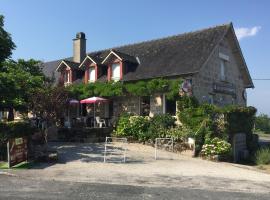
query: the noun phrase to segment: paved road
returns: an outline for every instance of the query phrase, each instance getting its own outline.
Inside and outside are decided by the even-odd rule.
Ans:
[[[258,199],[263,200],[269,200],[270,194],[263,194],[227,192],[221,191],[202,190],[189,188],[176,188],[154,187],[130,186],[126,185],[104,184],[69,182],[25,179],[3,175],[0,175],[0,200],[4,199],[15,200],[24,200],[22,199],[39,200],[43,199],[50,200],[50,199],[55,200],[57,199],[62,200],[99,199],[122,200],[126,199],[130,200],[137,199],[168,199],[172,200],[175,199],[179,200],[183,199],[194,200],[201,199],[199,200],[210,199],[228,200],[234,199],[243,200],[241,199],[250,200]]]

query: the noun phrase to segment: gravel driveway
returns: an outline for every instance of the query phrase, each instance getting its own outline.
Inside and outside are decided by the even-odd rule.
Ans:
[[[31,179],[63,181],[80,182],[108,184],[116,184],[125,185],[176,188],[187,188],[226,191],[257,193],[270,193],[270,175],[261,172],[252,167],[228,163],[217,163],[196,158],[192,158],[181,154],[177,154],[166,152],[161,153],[163,159],[159,160],[154,159],[154,147],[131,143],[127,145],[127,163],[103,163],[103,158],[104,144],[52,143],[51,146],[57,149],[59,153],[59,163],[50,165],[46,164],[38,164],[35,169],[25,170],[13,170],[9,172],[19,176]]]

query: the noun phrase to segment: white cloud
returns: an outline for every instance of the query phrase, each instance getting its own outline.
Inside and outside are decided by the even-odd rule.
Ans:
[[[246,37],[249,37],[254,36],[258,33],[261,28],[260,26],[255,26],[251,28],[240,27],[242,28],[236,28],[235,31],[237,38],[240,40]]]

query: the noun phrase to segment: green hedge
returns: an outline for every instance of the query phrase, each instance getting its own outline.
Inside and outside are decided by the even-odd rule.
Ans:
[[[234,133],[247,133],[247,142],[248,148],[252,153],[256,148],[257,144],[254,144],[254,135],[252,132],[254,126],[256,110],[254,107],[229,106],[227,107],[221,108],[213,105],[205,104],[200,105],[195,97],[191,97],[183,96],[178,102],[178,115],[180,122],[193,132],[193,136],[196,141],[196,150],[197,156],[200,151],[203,145],[208,143],[212,139],[216,137],[226,141],[230,141]]]

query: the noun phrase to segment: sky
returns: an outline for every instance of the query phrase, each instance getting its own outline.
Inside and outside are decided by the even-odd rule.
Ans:
[[[148,40],[159,38],[191,31],[226,23],[233,22],[240,44],[241,48],[252,78],[255,79],[270,79],[270,36],[270,1],[266,0],[240,0],[236,1],[228,0],[187,0],[185,1],[179,0],[69,0],[0,0],[0,14],[5,15],[5,29],[10,33],[17,47],[13,52],[12,58],[15,59],[21,58],[26,59],[32,58],[44,61],[49,61],[68,57],[72,56],[72,40],[77,32],[85,32],[87,40],[87,52]],[[258,113],[265,113],[270,115],[270,80],[254,80],[255,89],[248,89],[248,105],[254,106],[258,109]]]

